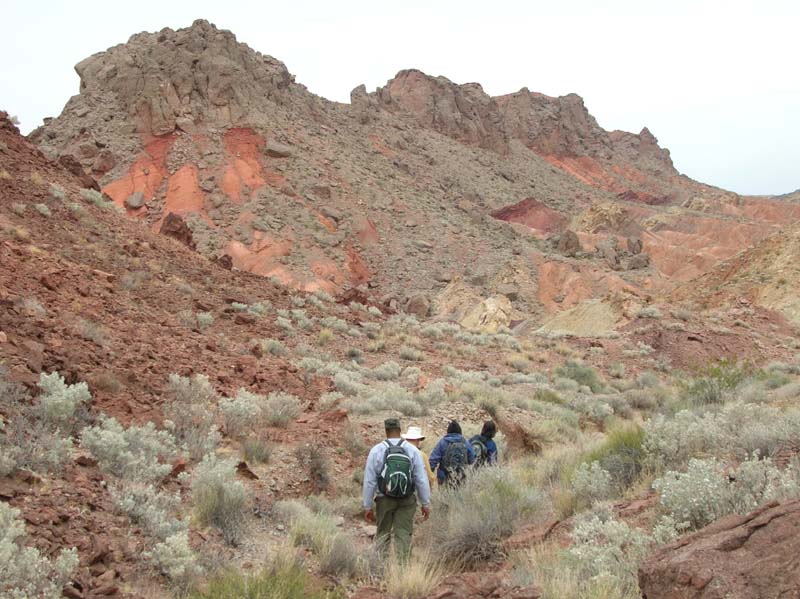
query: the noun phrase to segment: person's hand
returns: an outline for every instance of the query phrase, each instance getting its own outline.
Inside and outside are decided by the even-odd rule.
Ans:
[[[372,509],[369,509],[365,510],[364,516],[367,522],[375,522],[375,517],[374,513]]]
[[[428,519],[431,511],[430,506],[422,506],[421,509],[424,521]]]

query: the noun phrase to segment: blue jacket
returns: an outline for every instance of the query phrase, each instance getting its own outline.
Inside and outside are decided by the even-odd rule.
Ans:
[[[468,464],[474,464],[476,457],[473,449],[471,446],[461,434],[455,433],[451,433],[446,435],[438,442],[430,456],[429,461],[431,468],[437,474],[437,479],[440,484],[444,482],[447,476],[445,471],[439,467],[445,456],[448,445],[455,441],[463,441],[466,445],[468,457]]]
[[[498,451],[497,446],[493,439],[487,438],[481,435],[477,435],[469,440],[471,441],[476,438],[480,438],[486,446],[487,450],[487,463],[493,465],[497,463],[498,455]]]

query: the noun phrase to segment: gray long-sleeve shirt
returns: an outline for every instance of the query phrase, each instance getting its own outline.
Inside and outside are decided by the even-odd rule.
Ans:
[[[378,479],[383,466],[385,452],[387,448],[384,441],[372,447],[367,459],[363,480],[363,503],[364,509],[371,509],[376,496],[381,495],[378,489]],[[422,506],[430,505],[431,491],[426,469],[421,455],[418,449],[406,441],[402,446],[406,454],[412,459],[412,474],[418,498]],[[396,445],[403,439],[387,439],[391,444]]]

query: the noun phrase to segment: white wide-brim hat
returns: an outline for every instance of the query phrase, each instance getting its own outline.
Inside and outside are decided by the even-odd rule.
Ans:
[[[422,431],[420,427],[413,426],[409,426],[406,433],[400,435],[402,438],[408,440],[422,440],[426,438],[422,435]]]

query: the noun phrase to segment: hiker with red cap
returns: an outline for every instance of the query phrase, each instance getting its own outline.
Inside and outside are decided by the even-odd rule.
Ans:
[[[396,417],[384,420],[386,439],[372,448],[367,459],[363,480],[363,504],[366,520],[377,524],[376,540],[380,551],[385,554],[388,550],[389,542],[393,539],[395,552],[401,560],[410,557],[415,512],[418,498],[424,520],[429,518],[431,493],[430,486],[420,451],[413,445],[402,438],[400,422]]]

